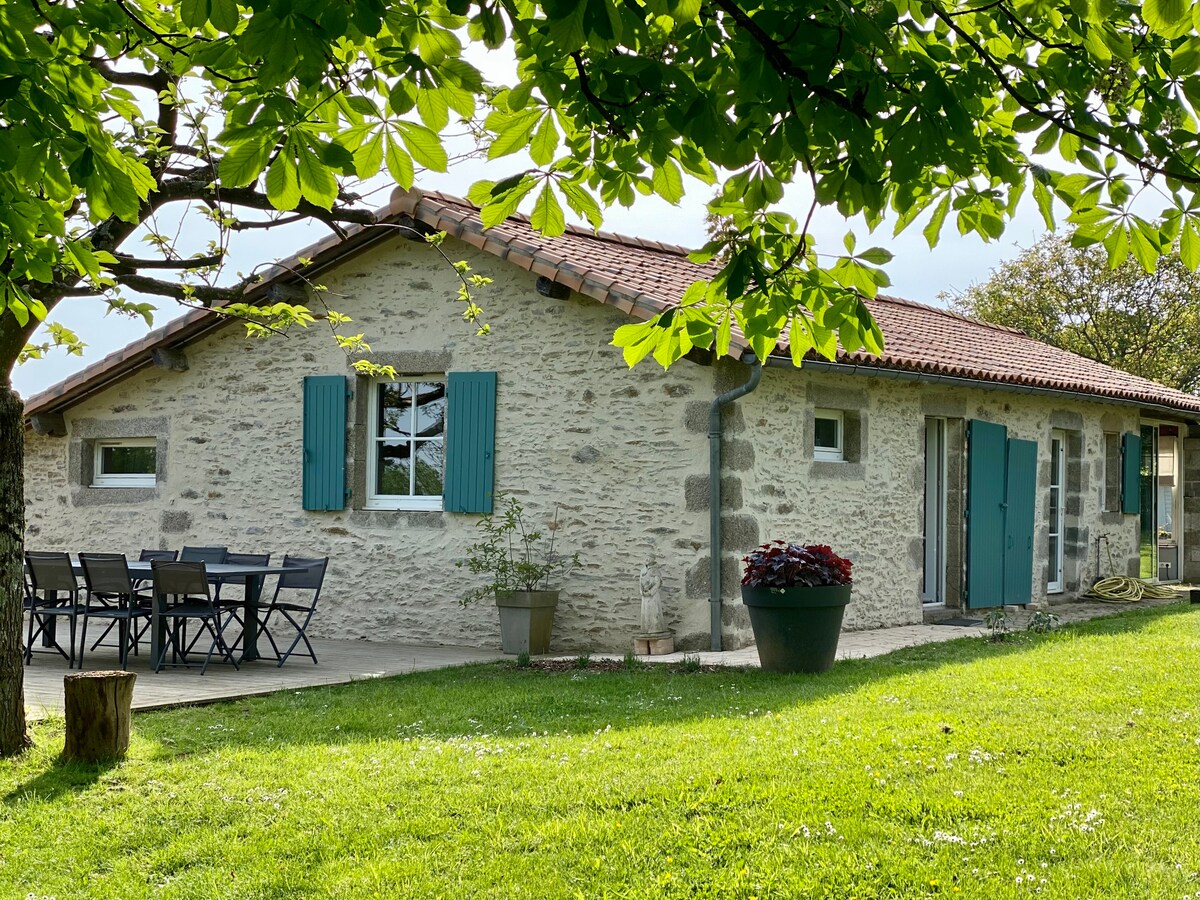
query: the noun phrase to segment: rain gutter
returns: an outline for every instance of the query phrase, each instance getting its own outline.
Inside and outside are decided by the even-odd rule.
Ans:
[[[872,366],[805,359],[802,370],[845,375],[852,375],[984,390],[1059,398],[1078,402],[1082,399],[1094,402],[1134,407],[1168,414],[1191,421],[1200,421],[1200,411],[1188,410],[1134,399],[1114,397],[1099,394],[989,380],[911,371]],[[768,358],[766,365],[781,368],[795,369],[791,360],[773,356]]]

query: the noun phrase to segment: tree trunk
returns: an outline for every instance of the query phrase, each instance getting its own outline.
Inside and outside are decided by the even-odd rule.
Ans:
[[[23,564],[24,513],[23,452],[24,448],[23,403],[5,378],[0,384],[0,756],[10,756],[20,752],[29,745],[26,727],[23,691],[22,635],[23,611]]]
[[[71,674],[64,676],[65,740],[63,759],[69,761],[94,762],[124,758],[129,745],[131,704],[136,674],[123,671],[97,671]]]

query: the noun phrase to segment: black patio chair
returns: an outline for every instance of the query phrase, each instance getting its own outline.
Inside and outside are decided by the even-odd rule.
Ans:
[[[225,562],[228,552],[227,547],[217,546],[196,547],[184,545],[178,557],[178,561],[201,561],[207,564],[220,564]]]
[[[247,576],[222,576],[214,580],[216,586],[213,596],[214,605],[223,613],[223,628],[228,628],[232,622],[237,622],[240,628],[244,623],[239,611],[245,606],[246,600],[244,593]],[[224,563],[260,566],[268,566],[271,554],[237,553],[231,552],[226,555]],[[222,595],[222,591],[228,586],[242,586],[242,597]],[[198,633],[192,640],[187,649],[189,653],[200,636]]]
[[[163,560],[174,561],[178,559],[178,551],[170,550],[142,549],[139,555],[139,562],[148,562],[156,559]],[[143,584],[150,581],[150,577],[141,577],[134,580],[134,587],[139,590]]]
[[[284,568],[295,568],[296,572],[286,572],[280,575],[272,600],[260,617],[259,624],[260,633],[267,637],[280,667],[284,664],[302,640],[307,650],[307,655],[317,664],[315,652],[305,632],[315,611],[328,564],[328,558],[299,558],[285,555],[283,562]],[[271,618],[276,613],[283,617],[290,626],[296,630],[296,635],[286,652],[281,654],[269,627]],[[285,591],[299,591],[300,597],[290,594],[280,595]]]
[[[49,645],[67,659],[69,668],[74,666],[76,628],[78,619],[87,607],[79,601],[79,587],[69,555],[65,552],[49,552],[27,551],[25,557],[30,583],[28,632],[25,650],[25,664],[31,664],[35,637],[52,634]],[[57,620],[67,618],[70,627],[69,648],[65,651],[57,639]]]
[[[130,648],[136,653],[139,638],[148,625],[151,614],[151,595],[139,593],[132,582],[125,554],[95,554],[81,553],[79,557],[88,591],[88,602],[85,609],[79,654],[79,665],[82,670],[88,623],[93,618],[107,622],[105,631],[92,647],[93,650],[115,625],[118,631],[118,650],[121,668],[126,670]]]
[[[238,668],[238,664],[222,635],[221,615],[212,601],[205,563],[201,561],[182,561],[152,560],[154,602],[159,616],[166,621],[166,637],[157,659],[151,661],[154,670],[159,671],[164,665],[168,645],[173,649],[173,664],[188,666],[186,650],[182,643],[186,638],[186,626],[188,622],[199,622],[213,639],[201,669],[201,676],[205,673],[214,651],[219,649],[221,658]],[[175,663],[175,658],[182,659],[182,663]]]

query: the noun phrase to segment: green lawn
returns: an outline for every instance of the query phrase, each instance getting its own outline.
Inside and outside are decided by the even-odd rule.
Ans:
[[[971,638],[838,665],[824,677],[782,677],[748,671],[549,674],[495,664],[137,717],[130,758],[112,769],[56,765],[62,723],[36,727],[37,749],[18,762],[1,763],[0,898],[236,898],[467,897],[907,898],[911,897],[1200,898],[1200,609],[1177,605],[1098,621],[1043,636],[1020,634],[1004,645]]]

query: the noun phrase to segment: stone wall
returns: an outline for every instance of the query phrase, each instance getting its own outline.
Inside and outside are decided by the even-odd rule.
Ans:
[[[943,388],[909,381],[768,368],[758,390],[740,402],[741,442],[754,449],[738,483],[743,498],[741,544],[728,547],[731,556],[740,555],[758,543],[776,538],[826,544],[855,561],[854,601],[847,610],[846,627],[852,629],[921,622],[924,517],[924,416],[940,416],[948,419],[949,490],[948,605],[958,604],[964,577],[961,518],[964,505],[965,420],[975,418],[1006,425],[1010,437],[1038,442],[1039,474],[1035,518],[1033,603],[1070,599],[1090,586],[1096,568],[1096,535],[1108,533],[1119,570],[1137,559],[1137,517],[1103,513],[1104,431],[1136,430],[1137,410],[1102,404],[984,390]],[[1067,479],[1066,592],[1047,596],[1050,435],[1053,428],[1067,430]],[[812,421],[815,408],[841,409],[846,415],[847,462],[813,461]],[[735,615],[733,642],[748,640],[748,623]]]
[[[31,548],[137,552],[142,548],[221,543],[236,551],[332,557],[322,605],[311,631],[319,635],[489,645],[498,644],[497,614],[484,603],[463,609],[457,601],[478,579],[454,565],[476,536],[477,515],[372,510],[308,513],[301,508],[300,472],[303,375],[350,374],[347,360],[322,324],[264,342],[246,340],[234,325],[187,346],[188,372],[146,369],[66,411],[68,437],[27,436],[28,543]],[[555,632],[557,649],[626,649],[639,624],[639,568],[654,552],[663,574],[662,598],[669,626],[696,645],[707,644],[708,608],[685,601],[685,575],[706,551],[708,514],[686,507],[685,484],[707,472],[707,440],[683,425],[690,401],[711,396],[712,370],[684,361],[666,373],[651,363],[630,371],[610,341],[614,329],[628,320],[616,310],[577,296],[558,301],[536,294],[532,275],[449,240],[444,249],[496,280],[479,298],[494,333],[482,338],[458,318],[452,273],[430,247],[395,240],[320,276],[330,306],[351,316],[379,358],[412,373],[497,370],[496,488],[520,497],[538,525],[560,504],[559,547],[579,551],[582,563],[565,584]],[[141,436],[143,432],[160,438],[159,486],[130,491],[87,487],[79,463],[96,437]],[[351,438],[348,483],[356,487],[351,506],[362,506],[363,483]]]
[[[663,610],[681,649],[709,647],[708,416],[713,397],[746,381],[750,369],[728,360],[710,368],[683,361],[666,373],[649,361],[630,371],[609,343],[624,314],[576,295],[559,301],[536,294],[532,275],[450,240],[444,249],[496,280],[480,297],[494,334],[480,338],[458,318],[453,277],[436,253],[424,245],[393,240],[320,275],[330,306],[351,316],[381,361],[410,374],[489,370],[498,372],[496,488],[520,497],[536,522],[545,523],[560,504],[559,546],[580,552],[582,564],[565,583],[553,648],[624,651],[639,624],[638,572],[651,553],[661,566]],[[309,513],[300,508],[301,390],[304,375],[350,374],[349,363],[320,324],[267,342],[246,340],[236,325],[216,331],[186,347],[189,370],[144,369],[66,411],[67,437],[27,434],[28,543],[31,548],[137,552],[142,548],[221,543],[236,551],[330,556],[332,562],[313,634],[497,646],[497,615],[484,604],[463,608],[457,601],[477,580],[455,564],[476,537],[476,515],[363,509],[363,384],[353,376],[347,483],[354,491],[349,509]],[[738,591],[742,555],[775,537],[829,544],[855,562],[855,598],[847,613],[847,628],[864,628],[922,621],[924,417],[946,417],[950,467],[947,604],[959,605],[963,581],[965,422],[974,418],[1005,424],[1011,437],[1037,440],[1040,459],[1034,558],[1034,602],[1045,603],[1050,432],[1067,430],[1067,592],[1052,599],[1066,599],[1088,586],[1096,570],[1096,537],[1108,533],[1119,570],[1137,561],[1137,518],[1104,511],[1106,432],[1137,430],[1137,410],[1108,404],[770,367],[757,390],[724,409],[721,564],[725,647],[743,646],[751,636]],[[88,487],[90,440],[154,435],[159,441],[159,484],[153,489],[114,490]],[[845,412],[846,462],[813,461],[813,410],[835,408]],[[1189,498],[1196,483],[1196,452],[1190,439],[1185,456]],[[1188,549],[1192,572],[1200,555]]]

